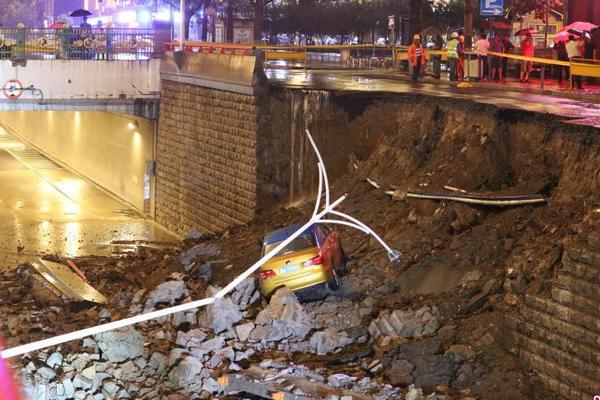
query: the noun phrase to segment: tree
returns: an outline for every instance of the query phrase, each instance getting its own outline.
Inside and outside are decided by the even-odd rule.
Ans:
[[[563,1],[559,0],[513,0],[509,2],[511,13],[514,17],[520,17],[531,12],[534,12],[536,17],[545,21],[546,17],[546,13],[548,9],[562,10],[564,6]]]
[[[0,10],[3,10],[0,14],[0,24],[4,26],[15,26],[19,23],[24,23],[27,27],[40,26],[43,14],[43,5],[41,0],[0,0]]]

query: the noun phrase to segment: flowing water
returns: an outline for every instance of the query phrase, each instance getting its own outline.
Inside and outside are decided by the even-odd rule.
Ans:
[[[318,174],[317,159],[304,130],[309,129],[317,145],[326,140],[328,132],[326,121],[332,116],[333,110],[330,92],[322,91],[313,91],[289,90],[287,94],[287,102],[290,112],[290,156],[291,162],[290,193],[289,204],[295,204],[309,199],[313,199],[318,189]]]

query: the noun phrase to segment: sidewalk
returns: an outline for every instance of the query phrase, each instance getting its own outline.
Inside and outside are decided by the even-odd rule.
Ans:
[[[529,93],[542,95],[546,95],[593,102],[600,102],[600,85],[587,85],[584,77],[583,89],[570,91],[568,81],[563,81],[560,87],[556,79],[545,79],[544,86],[542,90],[540,79],[532,79],[527,83],[521,83],[518,79],[508,78],[502,81],[485,80],[483,81],[465,81],[477,88]],[[409,75],[402,71],[382,70],[380,71],[370,71],[364,75],[371,77],[375,77],[381,79],[394,79],[406,81],[410,81]],[[442,79],[436,79],[429,75],[419,78],[420,83],[445,84],[451,86],[455,86],[460,82],[451,82],[442,75]]]

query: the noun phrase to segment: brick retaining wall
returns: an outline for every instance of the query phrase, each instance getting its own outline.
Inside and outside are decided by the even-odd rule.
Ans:
[[[256,96],[206,88],[163,80],[161,92],[162,96],[157,145],[156,221],[181,235],[195,227],[211,232],[221,231],[231,226],[246,223],[252,220],[257,206],[257,158],[258,106]]]

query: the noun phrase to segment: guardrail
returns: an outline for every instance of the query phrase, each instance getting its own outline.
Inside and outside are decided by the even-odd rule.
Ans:
[[[293,46],[253,45],[224,43],[202,42],[184,42],[183,51],[208,53],[213,54],[247,55],[256,54],[257,50],[263,52],[266,66],[275,67],[279,66],[305,68],[330,68],[351,69],[396,68],[400,63],[408,61],[407,47],[403,46],[368,45],[343,45],[323,46],[315,45]],[[589,60],[579,59],[572,62],[555,60],[541,57],[528,57],[517,54],[512,54],[488,52],[488,56],[495,56],[519,61],[529,61],[542,66],[540,73],[540,82],[542,89],[545,84],[545,67],[551,66],[558,67],[569,67],[571,82],[573,76],[600,77],[600,62]],[[426,50],[428,60],[433,56],[438,56],[439,63],[447,61],[447,50]],[[166,50],[177,50],[181,47],[179,42],[168,42],[164,45]],[[470,67],[470,63],[466,63],[465,68],[467,79],[476,77]],[[477,57],[477,53],[470,51],[466,53],[468,60]]]
[[[306,68],[330,67],[335,68],[357,68],[361,69],[382,68],[392,68],[396,49],[407,49],[403,47],[378,45],[327,45],[323,46],[317,45],[292,46],[256,45],[204,42],[183,42],[183,51],[207,53],[211,54],[250,55],[258,51],[264,52],[265,63],[270,66],[280,66]],[[164,50],[171,51],[178,50],[182,45],[178,42],[167,42]]]
[[[41,59],[73,59],[104,60],[134,60],[147,59],[162,51],[161,46],[157,44],[155,31],[151,29],[75,28],[67,27],[63,28],[0,28],[0,59],[20,60]]]

